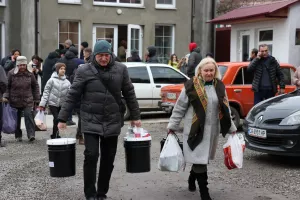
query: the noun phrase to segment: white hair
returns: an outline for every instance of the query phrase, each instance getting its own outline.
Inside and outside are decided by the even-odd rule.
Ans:
[[[207,58],[202,59],[200,63],[198,65],[195,70],[195,74],[198,78],[200,76],[201,78],[201,71],[202,67],[203,67],[208,64],[214,64],[215,66],[215,74],[214,78],[220,79],[221,81],[221,74],[219,70],[218,66],[215,60],[212,58],[207,57]]]

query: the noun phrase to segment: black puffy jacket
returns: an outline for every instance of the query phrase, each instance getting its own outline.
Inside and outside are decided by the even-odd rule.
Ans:
[[[187,74],[191,79],[194,75],[195,77],[195,70],[198,64],[201,62],[202,58],[200,51],[200,48],[195,48],[190,54],[188,61],[187,70]]]
[[[70,47],[68,51],[66,53],[64,57],[59,59],[57,62],[64,63],[66,66],[66,72],[65,74],[67,79],[70,81],[71,76],[72,76],[74,71],[78,66],[78,64],[76,60],[78,54],[78,50],[76,48],[72,47]]]
[[[42,76],[42,85],[41,90],[44,91],[44,88],[48,80],[50,79],[53,72],[53,68],[56,63],[59,59],[59,57],[60,57],[58,53],[54,51],[55,52],[50,52],[48,56],[45,60],[43,67]]]
[[[123,63],[115,62],[113,58],[108,66],[104,68],[93,62],[85,64],[78,68],[74,81],[68,93],[68,94],[59,114],[59,121],[63,122],[67,121],[70,112],[77,102],[81,100],[80,111],[82,123],[81,129],[82,133],[85,133],[101,135],[106,137],[111,136],[116,136],[120,134],[122,123],[122,117],[120,112],[121,96],[122,95],[126,101],[127,106],[131,114],[131,119],[136,120],[140,119],[139,105],[136,99],[134,88],[129,77],[127,68]],[[111,90],[113,94],[109,94]],[[105,87],[108,86],[109,90]]]

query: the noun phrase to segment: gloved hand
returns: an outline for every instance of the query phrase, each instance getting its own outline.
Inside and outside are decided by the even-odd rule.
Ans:
[[[170,129],[168,129],[168,134],[174,134],[176,132]]]

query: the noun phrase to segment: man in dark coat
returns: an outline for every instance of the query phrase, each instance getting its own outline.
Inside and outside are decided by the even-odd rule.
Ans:
[[[268,45],[262,45],[259,47],[259,51],[256,58],[255,57],[248,67],[248,71],[254,73],[254,78],[252,84],[252,89],[254,92],[254,105],[264,100],[275,96],[277,92],[277,81],[278,81],[280,88],[279,94],[284,94],[285,87],[284,76],[282,72],[279,64],[275,58],[268,53]]]
[[[8,82],[4,68],[0,67],[0,98],[2,101],[2,97],[5,92],[7,88]],[[2,111],[3,113],[2,104],[0,107],[0,147],[4,147],[5,146],[2,141],[2,137],[1,135],[3,122],[2,121]]]
[[[195,43],[190,43],[189,45],[190,55],[188,61],[187,70],[187,74],[191,79],[194,75],[195,77],[195,70],[198,64],[201,62],[202,58],[200,51],[200,48],[197,48],[197,44]]]
[[[156,55],[156,51],[157,51],[155,46],[150,46],[147,48],[148,52],[148,57],[147,62],[152,63],[159,63],[158,59]]]
[[[55,52],[50,52],[48,56],[45,60],[43,67],[42,74],[42,80],[41,87],[42,95],[47,81],[50,79],[53,72],[53,68],[58,60],[59,60],[60,56],[57,51],[53,51]]]
[[[81,117],[82,121],[81,128],[85,140],[84,181],[84,190],[86,198],[92,200],[97,199],[101,200],[106,199],[106,195],[108,191],[110,179],[114,166],[113,165],[116,153],[118,140],[122,126],[124,106],[122,106],[121,93],[126,101],[127,106],[131,114],[131,125],[139,127],[141,126],[139,106],[136,97],[133,85],[128,74],[127,67],[123,64],[115,61],[111,50],[111,46],[106,40],[101,40],[96,43],[94,47],[93,61],[78,68],[74,81],[70,89],[65,101],[59,114],[59,129],[65,129],[69,113],[79,100],[81,103]],[[100,166],[97,191],[95,187],[97,163],[99,155],[99,141],[101,153]]]
[[[84,60],[84,52],[83,52],[85,48],[88,48],[88,43],[86,42],[82,42],[80,48],[81,52],[80,50],[80,59],[83,60]]]

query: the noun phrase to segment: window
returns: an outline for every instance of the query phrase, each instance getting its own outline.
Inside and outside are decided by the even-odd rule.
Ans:
[[[300,45],[300,29],[296,29],[295,36],[296,36],[295,39],[295,45]]]
[[[116,6],[133,7],[140,7],[144,5],[144,0],[94,0],[94,5],[112,6]]]
[[[58,38],[59,44],[65,45],[64,44],[64,42],[69,39],[70,39],[75,47],[79,49],[80,45],[80,24],[78,21],[71,21],[61,20],[63,21],[59,21],[59,40]]]
[[[176,7],[176,0],[156,0],[156,8],[171,9],[175,9]]]
[[[62,3],[75,4],[81,4],[81,0],[58,0],[58,3]]]
[[[266,44],[268,46],[269,54],[272,55],[273,39],[273,30],[259,30],[258,33],[258,39],[259,37],[258,46],[259,46],[263,44]]]
[[[291,72],[290,68],[281,68],[281,70],[284,76],[284,79],[285,85],[292,85]]]
[[[5,54],[5,25],[0,23],[0,55],[3,59],[6,55]]]
[[[156,25],[155,28],[155,45],[157,49],[157,56],[160,63],[164,63],[167,64],[169,59],[170,59],[171,54],[174,52],[174,42],[175,38],[174,33],[174,26],[168,26],[160,25]]]
[[[247,69],[247,67],[242,67],[244,68],[240,68],[237,74],[233,83],[233,84],[238,85],[245,85],[252,84],[254,76],[254,73],[253,72],[249,72]]]
[[[130,78],[132,83],[150,83],[150,80],[148,72],[146,67],[131,67],[129,68],[128,69],[129,76]]]
[[[175,84],[184,83],[187,79],[181,74],[175,70],[171,68],[165,67],[151,67],[150,66],[155,85],[156,84]]]
[[[222,78],[223,78],[227,70],[227,66],[218,66],[221,77]]]
[[[0,0],[0,6],[5,6],[6,4],[6,0]]]

